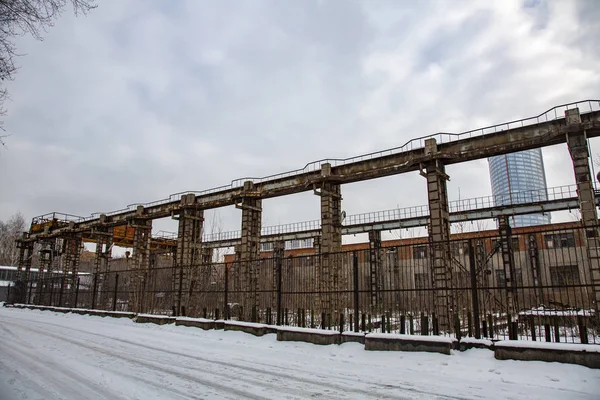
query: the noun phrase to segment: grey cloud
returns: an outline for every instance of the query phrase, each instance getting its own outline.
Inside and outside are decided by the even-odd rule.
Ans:
[[[183,190],[201,190],[226,184],[239,177],[267,175],[301,167],[309,161],[330,157],[346,157],[403,144],[409,139],[441,130],[458,131],[535,114],[556,103],[597,95],[600,83],[597,67],[600,55],[590,47],[597,28],[591,15],[598,10],[592,1],[557,5],[543,2],[525,10],[522,3],[505,8],[497,4],[381,1],[372,3],[329,1],[120,2],[105,1],[90,15],[81,19],[65,15],[40,43],[24,37],[18,45],[26,54],[16,81],[9,85],[13,97],[5,125],[13,133],[7,150],[0,151],[0,219],[20,210],[31,216],[56,209],[79,214],[122,208],[130,203],[152,201]],[[427,203],[423,180],[417,173],[344,186],[344,210],[355,213]],[[318,217],[318,199],[309,193],[265,202],[264,223],[285,223]],[[490,194],[486,162],[482,161],[450,168],[450,198],[476,196]],[[568,182],[565,153],[548,150],[547,168],[559,177],[548,182]],[[239,209],[219,209],[225,230],[239,228]],[[563,33],[560,25],[579,24],[580,29]],[[163,220],[157,226],[173,226]]]

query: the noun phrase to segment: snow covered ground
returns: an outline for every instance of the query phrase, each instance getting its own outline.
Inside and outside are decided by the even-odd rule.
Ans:
[[[259,338],[239,332],[227,331],[205,331],[195,328],[138,324],[128,320],[5,308],[0,308],[0,400],[27,399],[206,399],[218,398],[283,399],[316,398],[358,399],[373,398],[412,399],[598,399],[600,391],[600,371],[579,366],[537,362],[497,361],[489,350],[471,350],[449,356],[425,353],[367,352],[360,344],[348,343],[338,346],[317,346],[305,343],[277,342],[274,334]]]

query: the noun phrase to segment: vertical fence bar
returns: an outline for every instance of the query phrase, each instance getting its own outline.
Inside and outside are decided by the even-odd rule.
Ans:
[[[224,306],[223,304],[224,310],[224,320],[230,320],[229,303],[228,299],[229,275],[228,270],[227,263],[223,263],[224,269]]]
[[[50,278],[50,285],[51,285],[50,289],[50,293],[49,306],[52,306],[54,301],[54,292],[55,280],[54,278]]]
[[[283,316],[282,315],[282,257],[276,257],[276,272],[277,306],[277,325],[282,325]]]
[[[115,284],[113,298],[113,304],[112,311],[116,311],[117,301],[118,286],[119,274],[115,274]]]
[[[61,277],[61,283],[59,297],[58,306],[61,307],[62,307],[62,301],[64,289],[65,278],[63,277],[65,276]]]
[[[477,285],[476,265],[475,258],[475,252],[473,244],[473,239],[469,239],[469,259],[470,269],[471,287],[471,291],[473,314],[473,321],[475,333],[475,338],[479,339],[481,338],[480,323],[480,318],[479,303]]]
[[[80,283],[80,278],[78,278],[77,281],[76,285],[75,298],[73,308],[77,308],[78,302],[79,293]]]
[[[354,297],[354,332],[359,332],[359,282],[358,259],[358,255],[355,250],[353,253],[353,265]]]
[[[95,309],[97,292],[97,273],[94,274],[93,284],[93,288],[91,304],[91,309]]]
[[[27,304],[30,304],[31,302],[32,285],[33,281],[31,278],[29,282],[29,286],[28,297]]]

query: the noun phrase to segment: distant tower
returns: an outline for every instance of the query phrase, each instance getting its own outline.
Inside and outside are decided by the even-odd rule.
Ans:
[[[547,187],[541,148],[497,156],[488,158],[492,191],[496,205],[505,205],[547,200]],[[545,214],[530,214],[511,217],[511,226],[516,227],[549,224],[551,220],[549,212]]]

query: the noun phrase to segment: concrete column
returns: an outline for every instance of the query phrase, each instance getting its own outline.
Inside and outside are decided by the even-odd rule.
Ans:
[[[244,184],[244,193],[241,199],[236,202],[236,208],[242,209],[242,219],[241,242],[239,249],[239,264],[241,275],[242,304],[244,321],[254,321],[257,319],[259,299],[258,296],[258,274],[260,251],[260,243],[262,208],[262,201],[260,197],[260,193],[255,190],[252,181],[246,181]]]
[[[93,277],[96,281],[96,297],[100,301],[95,303],[96,307],[103,309],[107,306],[107,302],[109,298],[109,294],[106,285],[108,276],[107,275],[110,270],[110,262],[112,250],[113,229],[111,228],[101,226],[94,228],[93,233],[96,239],[96,246],[94,262]],[[102,222],[106,217],[102,214],[100,218]],[[92,286],[94,283],[92,280]]]
[[[434,306],[439,326],[439,330],[448,332],[452,330],[451,315],[451,304],[452,300],[451,285],[451,258],[449,242],[450,236],[450,228],[447,189],[446,183],[449,178],[445,171],[445,167],[442,161],[434,158],[438,151],[435,139],[426,139],[425,144],[425,154],[433,159],[426,164],[426,170],[420,172],[427,180],[428,199],[430,214],[429,227],[430,257],[434,289]]]
[[[178,233],[176,256],[176,266],[173,283],[175,296],[174,301],[174,309],[175,315],[193,315],[197,310],[190,310],[192,287],[192,281],[198,273],[198,269],[201,263],[201,257],[203,226],[204,219],[203,214],[203,210],[195,206],[195,197],[192,193],[182,197],[181,202],[182,207],[177,218],[179,220]]]
[[[150,265],[150,249],[152,225],[152,220],[143,217],[143,207],[139,206],[137,213],[138,215],[128,222],[128,226],[134,228],[133,248],[130,278],[129,311],[139,313],[147,312],[145,304],[148,300],[146,294],[146,286]]]
[[[369,256],[370,278],[371,311],[374,315],[378,315],[382,305],[382,264],[383,256],[381,244],[381,231],[369,231]]]
[[[314,193],[320,197],[321,203],[321,237],[320,242],[321,258],[320,273],[321,291],[327,292],[321,296],[321,311],[332,315],[332,323],[336,321],[340,311],[340,306],[338,297],[335,293],[339,290],[339,280],[340,258],[338,254],[341,250],[342,238],[341,230],[342,226],[341,221],[341,202],[342,200],[340,184],[335,181],[335,176],[333,176],[330,163],[322,164],[321,171],[321,175],[322,181],[319,187],[314,187]]]
[[[48,277],[48,272],[52,271],[55,251],[56,238],[43,240],[41,246],[39,253],[40,259],[39,263],[40,265],[38,272],[38,277],[36,287],[36,296],[35,303],[37,304],[46,305],[46,298],[46,294],[47,282],[44,280]]]
[[[575,109],[566,110],[565,114],[568,132],[567,135],[567,144],[572,160],[580,205],[581,217],[582,224],[585,231],[586,248],[589,263],[590,275],[593,293],[592,296],[593,307],[600,312],[600,233],[598,227],[598,218],[595,199],[595,196],[589,164],[589,152],[587,144],[586,132],[581,128],[581,119],[579,111],[576,107]]]
[[[63,239],[63,271],[65,282],[65,293],[67,294],[65,297],[65,306],[76,307],[75,301],[77,285],[78,274],[82,244],[81,234],[69,233]]]

